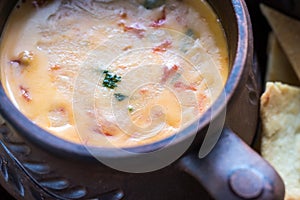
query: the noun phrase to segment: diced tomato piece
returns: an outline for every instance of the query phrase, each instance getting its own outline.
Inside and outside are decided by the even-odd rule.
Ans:
[[[180,81],[179,81],[175,83],[174,86],[175,88],[187,90],[197,91],[197,88],[191,85],[188,85]]]
[[[106,136],[110,137],[115,135],[117,132],[118,131],[116,126],[112,123],[108,121],[104,120],[102,120],[97,123],[97,127],[94,130],[96,133]]]
[[[164,73],[162,78],[161,83],[166,83],[168,79],[174,75],[175,75],[179,68],[177,65],[172,65],[174,66],[170,69],[167,67],[164,68],[164,72],[162,73]]]
[[[101,127],[98,127],[94,129],[95,132],[102,135],[110,137],[114,135],[112,134],[111,133],[111,132]]]
[[[169,48],[170,48],[172,44],[170,41],[166,40],[166,41],[162,43],[162,44],[158,46],[153,48],[153,52],[155,53],[156,52],[166,52],[168,47]]]
[[[100,132],[106,136],[110,137],[114,135],[112,134],[111,133],[106,131],[105,131]]]
[[[118,24],[121,28],[122,27],[125,32],[131,32],[135,34],[139,37],[141,38],[144,37],[145,32],[146,31],[137,24],[134,24],[130,26],[127,26],[122,22]]]
[[[61,113],[66,113],[66,109],[64,107],[60,107],[56,110]]]
[[[150,89],[144,88],[143,88],[139,90],[139,92],[141,95],[145,95],[148,94],[149,90]]]
[[[121,65],[119,66],[118,67],[118,68],[123,69],[127,69],[127,66]]]
[[[162,12],[162,16],[158,19],[153,22],[152,23],[150,26],[155,28],[160,27],[165,24],[166,20],[166,12],[165,7]]]
[[[158,27],[160,27],[165,24],[166,20],[167,19],[159,19],[155,21],[149,26],[157,28]]]

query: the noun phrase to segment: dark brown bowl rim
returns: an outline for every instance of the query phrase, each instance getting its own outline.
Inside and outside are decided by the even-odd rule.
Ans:
[[[0,88],[0,113],[5,121],[24,138],[28,141],[32,142],[39,147],[45,150],[53,153],[58,156],[89,160],[93,158],[88,149],[83,145],[72,143],[59,138],[49,133],[43,129],[35,125],[18,110],[9,99],[5,92],[1,81]],[[231,0],[232,5],[235,12],[235,15],[238,31],[237,50],[231,71],[224,89],[226,96],[225,103],[222,98],[219,98],[215,101],[213,106],[218,109],[212,113],[211,109],[207,110],[195,123],[198,123],[199,130],[203,129],[213,119],[224,109],[232,97],[242,77],[247,59],[247,55],[249,48],[249,34],[248,30],[250,25],[247,19],[248,15],[248,12],[243,0]],[[169,144],[173,139],[172,135],[171,137],[165,139],[154,143],[125,149],[131,152],[151,152],[161,148]],[[177,140],[171,144],[174,145],[195,134],[188,127],[176,135]],[[93,149],[97,152],[100,151],[108,157],[120,157],[112,148],[94,147],[89,147],[89,149]]]

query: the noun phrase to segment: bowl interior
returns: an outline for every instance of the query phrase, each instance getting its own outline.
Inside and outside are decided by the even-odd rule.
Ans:
[[[229,53],[230,74],[227,82],[225,86],[226,98],[226,102],[222,101],[218,99],[215,103],[216,108],[218,108],[218,112],[213,112],[213,118],[224,108],[231,97],[240,80],[244,67],[248,49],[248,31],[247,12],[244,8],[242,0],[225,0],[221,1],[217,0],[207,0],[219,17],[224,28],[227,40]],[[87,149],[82,145],[74,144],[56,137],[40,128],[35,125],[17,110],[17,109],[9,100],[4,91],[2,84],[0,84],[0,113],[7,122],[26,140],[30,141],[43,148],[56,154],[73,157],[90,158],[91,156]],[[2,0],[0,3],[0,32],[2,32],[10,12],[18,1],[16,0]],[[152,151],[160,148],[168,144],[172,137],[155,143],[139,147],[129,148],[131,151],[138,152]],[[212,114],[209,109],[197,122],[200,129],[209,123],[212,117]],[[182,140],[192,134],[188,128],[177,135],[182,135]],[[107,151],[107,155],[110,155],[110,149],[98,148],[102,151]]]

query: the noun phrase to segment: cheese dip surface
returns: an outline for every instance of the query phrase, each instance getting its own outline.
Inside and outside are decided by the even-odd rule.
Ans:
[[[1,60],[1,80],[10,99],[23,114],[39,126],[58,137],[73,142],[91,146],[106,146],[127,147],[148,144],[163,139],[176,133],[193,122],[203,114],[220,94],[226,81],[228,73],[228,53],[225,35],[220,23],[213,11],[205,1],[194,0],[62,0],[53,1],[20,1],[12,12],[2,36],[0,52]]]

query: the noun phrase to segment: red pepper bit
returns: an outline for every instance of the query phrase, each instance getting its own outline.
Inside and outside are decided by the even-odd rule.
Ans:
[[[56,110],[59,112],[63,114],[66,114],[66,109],[64,107],[60,107]]]
[[[162,16],[158,19],[153,22],[152,23],[150,26],[151,27],[157,28],[160,27],[165,24],[166,20],[166,11],[164,6],[162,13]]]
[[[98,123],[96,128],[93,130],[97,133],[105,136],[111,137],[115,135],[113,134],[117,132],[115,131],[117,131],[115,125],[107,121],[102,121]]]
[[[110,132],[102,130],[103,129],[97,128],[93,130],[95,131],[95,132],[102,135],[110,137],[114,135],[110,133]]]
[[[147,88],[143,88],[139,90],[139,93],[144,96],[148,94],[149,92],[149,90]]]
[[[188,85],[180,81],[179,81],[175,83],[174,86],[175,88],[188,90],[197,91],[197,88],[192,85]]]
[[[98,127],[94,129],[94,133],[95,132],[102,135],[110,137],[114,135],[108,130],[106,129],[108,128],[103,128],[102,126],[98,125]]]
[[[19,87],[19,88],[21,92],[22,97],[28,102],[32,101],[32,99],[29,92],[27,88],[25,88],[22,86]]]
[[[127,26],[122,22],[118,24],[119,26],[123,28],[124,32],[131,32],[135,34],[140,38],[144,37],[145,31],[145,30],[140,27],[139,26],[138,24],[134,24],[130,26]]]
[[[118,68],[123,69],[123,70],[128,68],[126,67],[128,66],[121,65],[119,66],[118,67]]]
[[[166,83],[167,80],[174,75],[175,75],[179,68],[177,65],[173,65],[173,66],[170,70],[168,67],[164,67],[164,72],[162,73],[164,73],[162,78],[161,83]]]
[[[172,44],[171,42],[167,40],[167,41],[164,42],[160,45],[156,47],[155,47],[152,49],[154,53],[157,52],[166,52],[168,47],[169,48],[170,48]]]

